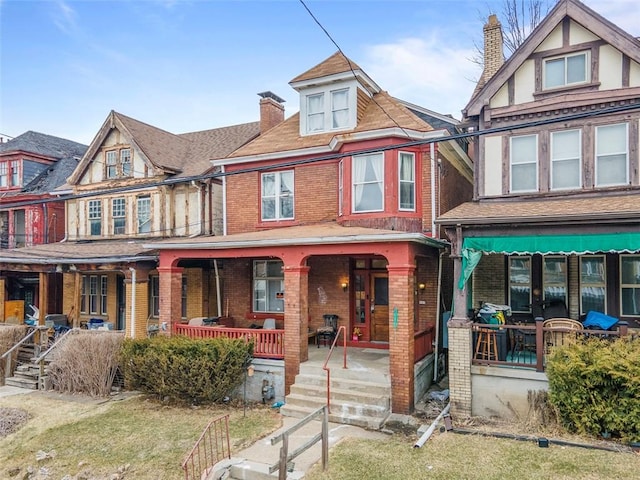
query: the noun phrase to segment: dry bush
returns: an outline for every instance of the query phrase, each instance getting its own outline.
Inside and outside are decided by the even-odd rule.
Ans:
[[[0,355],[4,354],[23,338],[26,336],[28,327],[23,325],[0,325]],[[6,360],[2,360],[0,363],[0,385],[4,385]],[[15,368],[17,357],[17,350],[12,355],[12,364]]]
[[[92,331],[74,330],[67,334],[63,342],[57,347],[51,363],[48,368],[48,375],[53,389],[64,393],[81,393],[93,396],[106,396],[110,394],[114,378],[119,365],[120,352],[124,338],[123,333]]]

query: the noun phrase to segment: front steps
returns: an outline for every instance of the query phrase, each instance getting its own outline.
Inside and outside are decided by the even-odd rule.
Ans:
[[[352,425],[374,430],[380,430],[385,421],[390,414],[391,387],[389,375],[378,372],[373,372],[333,367],[331,371],[330,400],[330,409],[329,422]],[[285,403],[280,410],[283,415],[300,418],[304,417],[327,403],[327,374],[321,366],[305,364],[301,364],[300,371],[291,387],[290,394],[286,396]]]
[[[33,364],[24,364],[16,367],[13,377],[9,377],[5,379],[5,385],[13,386],[33,390],[37,390],[39,387],[39,373],[40,371],[38,366]]]

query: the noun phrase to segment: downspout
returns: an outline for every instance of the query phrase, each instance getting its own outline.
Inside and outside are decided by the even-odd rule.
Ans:
[[[222,217],[223,225],[223,235],[227,236],[227,206],[226,183],[226,175],[222,175],[222,192],[223,198],[222,206],[223,210],[222,213],[223,219]],[[225,174],[225,169],[224,164],[221,168],[221,173]]]
[[[434,143],[430,143],[430,155],[431,173],[430,177],[431,185],[431,226],[432,238],[436,238],[436,214],[435,210],[436,206],[435,189],[435,171],[436,167],[435,160],[435,150]]]
[[[204,208],[205,203],[204,202],[204,186],[202,185],[198,186],[195,181],[191,181],[191,186],[197,189],[198,208],[199,216],[199,222],[200,226],[199,228],[199,232],[192,234],[188,235],[188,238],[192,238],[203,235],[205,232],[204,227],[206,219]]]
[[[216,288],[217,310],[217,316],[219,317],[223,316],[222,313],[222,304],[221,297],[220,280],[217,259],[214,259],[214,265],[216,284]]]
[[[135,337],[135,320],[136,298],[136,270],[131,267],[129,269],[131,273],[131,284],[132,288],[131,295],[131,319],[130,323],[131,329],[131,338],[134,339]]]
[[[442,270],[442,259],[445,252],[443,249],[439,254],[438,273],[437,296],[436,325],[435,333],[434,366],[434,370],[433,381],[436,382],[438,377],[439,337],[441,316],[440,307],[441,300]]]

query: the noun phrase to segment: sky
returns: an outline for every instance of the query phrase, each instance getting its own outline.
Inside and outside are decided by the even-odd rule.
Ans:
[[[0,137],[14,137],[31,130],[69,139],[89,145],[112,110],[174,133],[192,132],[259,120],[259,93],[269,90],[285,99],[285,116],[298,112],[298,95],[288,82],[339,50],[298,0],[101,0],[0,0]],[[480,67],[473,60],[482,42],[482,26],[490,12],[500,15],[505,0],[303,0],[305,4],[345,54],[391,95],[437,112],[459,118],[480,74]],[[634,36],[640,36],[640,0],[587,0],[583,2]]]

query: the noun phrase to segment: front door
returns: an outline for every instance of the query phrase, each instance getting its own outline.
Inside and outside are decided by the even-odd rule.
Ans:
[[[389,342],[389,298],[388,277],[387,273],[373,273],[371,276],[370,304],[371,312],[371,341]]]

